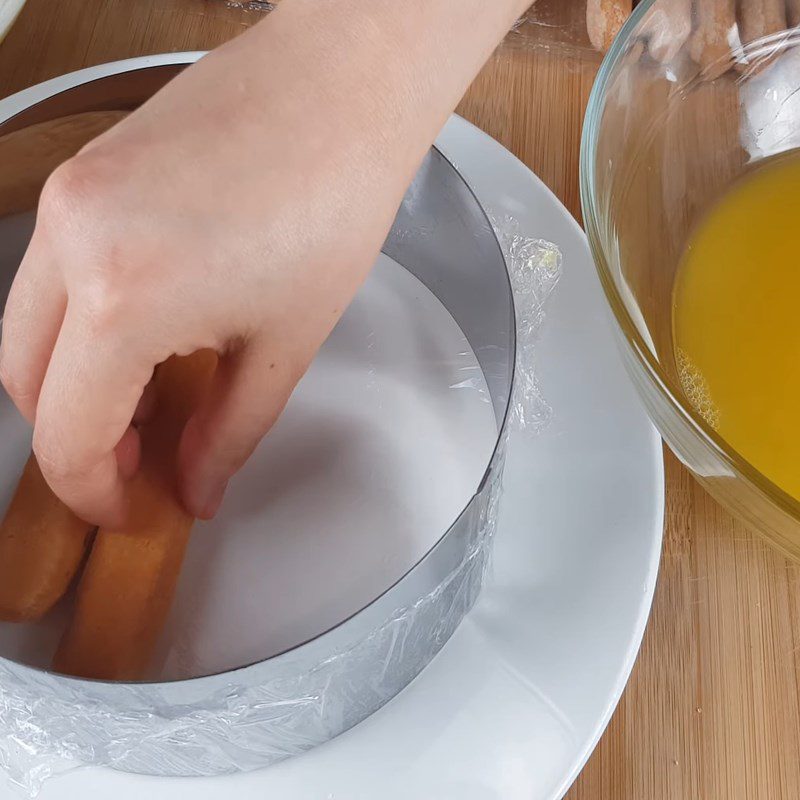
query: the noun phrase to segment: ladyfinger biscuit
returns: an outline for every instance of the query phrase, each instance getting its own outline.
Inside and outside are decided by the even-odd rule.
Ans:
[[[622,27],[632,11],[632,0],[587,0],[587,32],[594,48],[603,52],[608,50],[613,40]]]
[[[0,620],[14,622],[35,621],[45,615],[65,593],[81,565],[94,528],[75,516],[53,493],[45,481],[35,457],[30,455],[13,498],[0,527]]]
[[[131,482],[128,520],[122,529],[99,529],[78,589],[74,614],[55,656],[54,667],[57,671],[81,677],[111,680],[138,680],[146,670],[170,609],[194,519],[184,509],[178,498],[176,482],[177,451],[182,430],[207,388],[215,370],[217,361],[214,352],[202,351],[185,358],[172,358],[159,369],[156,376],[157,407],[153,419],[140,430],[142,441],[142,463],[139,471]]]
[[[690,48],[693,60],[708,73],[711,79],[718,77],[727,71],[732,65],[731,51],[737,44],[738,32],[735,0],[695,0],[694,8],[695,22]]]

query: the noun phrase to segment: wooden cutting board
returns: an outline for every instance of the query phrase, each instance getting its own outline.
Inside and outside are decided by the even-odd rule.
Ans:
[[[792,800],[800,797],[800,568],[769,549],[717,506],[671,455],[667,454],[667,515],[663,565],[653,613],[638,664],[607,733],[569,796],[570,800]],[[230,7],[222,0],[30,0],[0,50],[0,96],[76,68],[137,55],[210,48],[233,36],[260,18],[260,12]],[[590,54],[520,45],[501,49],[484,70],[458,110],[505,145],[542,177],[579,220],[578,153],[582,117],[599,60]],[[0,0],[0,17],[19,0]]]

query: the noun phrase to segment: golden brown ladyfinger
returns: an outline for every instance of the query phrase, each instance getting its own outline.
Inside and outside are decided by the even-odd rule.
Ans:
[[[178,446],[183,428],[207,388],[216,367],[216,354],[202,350],[190,357],[169,359],[156,374],[157,407],[154,418],[140,430],[142,441],[142,464],[130,487],[130,513],[124,529],[99,529],[78,587],[74,615],[62,639],[54,660],[54,667],[57,671],[82,677],[112,680],[138,680],[144,675],[171,607],[191,529],[194,521],[179,502],[176,486],[176,467]]]
[[[68,589],[82,562],[94,528],[75,516],[53,493],[45,481],[35,457],[30,455],[15,493],[0,527],[0,620],[18,622],[38,620],[52,608]]]

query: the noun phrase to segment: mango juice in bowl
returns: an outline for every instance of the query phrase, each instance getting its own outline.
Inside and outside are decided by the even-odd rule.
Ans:
[[[647,0],[639,5],[605,59],[590,99],[582,142],[581,189],[585,224],[626,366],[654,421],[668,444],[717,499],[786,553],[800,559],[800,30],[790,28],[787,13],[770,29],[754,30],[736,7],[750,0]]]

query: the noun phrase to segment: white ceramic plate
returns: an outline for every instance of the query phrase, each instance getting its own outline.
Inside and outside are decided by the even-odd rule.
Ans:
[[[525,234],[557,242],[564,255],[564,276],[550,304],[539,351],[541,388],[556,412],[550,428],[538,438],[519,439],[511,454],[493,580],[476,609],[429,668],[405,692],[363,724],[321,748],[262,772],[222,778],[186,780],[139,777],[92,769],[72,773],[47,785],[42,800],[75,800],[96,796],[161,800],[184,794],[198,800],[234,797],[291,800],[434,800],[548,800],[561,797],[578,774],[609,720],[630,673],[647,620],[656,579],[663,520],[663,474],[660,442],[631,389],[617,356],[585,238],[578,225],[543,184],[501,146],[459,118],[450,121],[439,143],[464,173],[485,205],[497,215],[512,214]],[[1,800],[14,797],[9,791],[0,789]]]
[[[0,43],[10,28],[13,24],[26,1],[27,0],[0,0]]]

